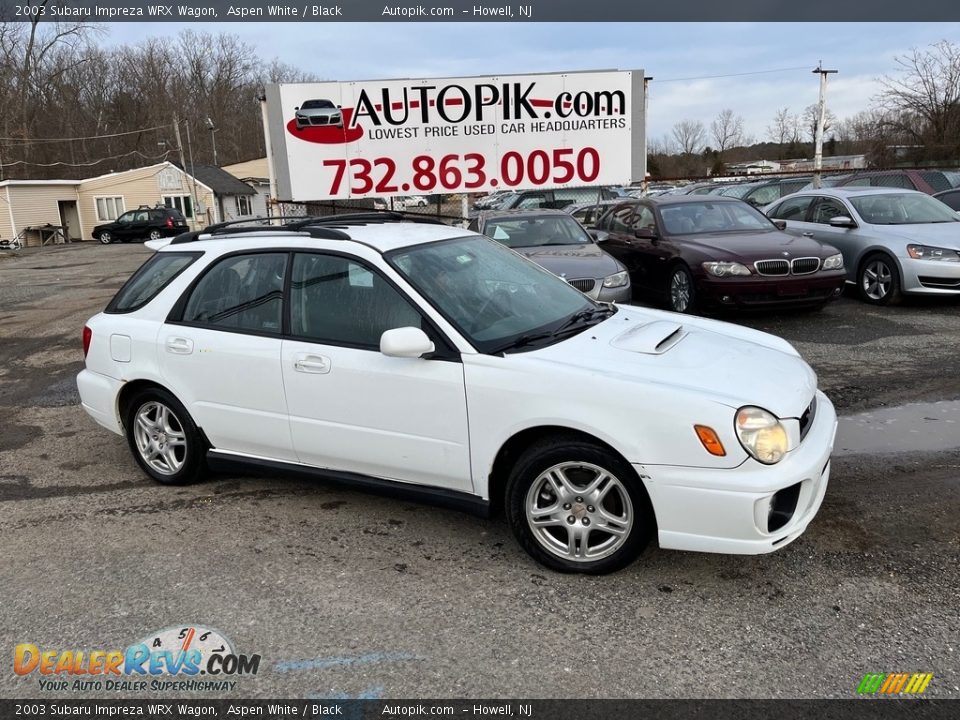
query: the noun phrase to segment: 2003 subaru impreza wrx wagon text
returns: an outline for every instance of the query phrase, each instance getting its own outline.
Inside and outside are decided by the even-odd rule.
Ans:
[[[600,304],[518,254],[482,235],[438,224],[406,221],[391,213],[292,221],[284,226],[218,226],[149,244],[157,251],[83,330],[86,367],[77,377],[83,407],[101,426],[126,437],[135,461],[160,483],[180,484],[196,480],[208,466],[316,475],[483,513],[501,506],[518,541],[537,561],[560,571],[603,573],[629,564],[655,534],[663,548],[749,554],[772,552],[797,538],[814,518],[826,490],[836,426],[835,408],[817,387],[815,374],[787,341],[726,323],[635,307]]]

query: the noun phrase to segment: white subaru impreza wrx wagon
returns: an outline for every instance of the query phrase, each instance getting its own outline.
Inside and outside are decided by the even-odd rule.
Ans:
[[[149,244],[158,251],[134,274],[105,309],[84,327],[85,368],[77,377],[83,407],[99,424],[127,439],[135,460],[148,475],[165,484],[195,481],[208,467],[306,474],[482,513],[501,506],[519,543],[538,561],[559,571],[603,573],[628,565],[655,534],[663,548],[749,554],[776,551],[802,534],[820,507],[828,481],[837,418],[831,402],[816,386],[816,376],[787,341],[730,324],[636,307],[599,304],[540,267],[485,236],[438,224],[406,221],[395,213],[301,219],[281,226],[222,225]]]

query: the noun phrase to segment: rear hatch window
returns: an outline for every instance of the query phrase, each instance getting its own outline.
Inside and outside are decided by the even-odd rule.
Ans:
[[[132,312],[146,305],[174,279],[199,257],[203,254],[199,252],[161,252],[154,255],[144,263],[124,285],[108,305],[104,312],[118,314]]]

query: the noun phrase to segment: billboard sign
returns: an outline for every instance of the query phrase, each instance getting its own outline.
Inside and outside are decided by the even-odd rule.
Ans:
[[[441,193],[484,192],[500,189],[616,184],[644,179],[645,144],[643,133],[643,71],[599,71],[593,72],[459,78],[284,84],[267,85],[267,133],[270,140],[279,196],[284,200],[303,201]]]

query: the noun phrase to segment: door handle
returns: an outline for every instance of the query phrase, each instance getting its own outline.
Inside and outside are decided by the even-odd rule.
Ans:
[[[331,366],[330,360],[325,357],[317,355],[303,355],[296,357],[294,364],[295,370],[299,372],[317,374],[325,374],[330,372]]]
[[[804,237],[810,237],[810,238],[814,237],[814,233],[812,232],[803,232],[802,235]]]
[[[181,337],[169,337],[166,341],[166,348],[168,352],[175,354],[191,354],[194,346],[193,341],[187,338]]]

